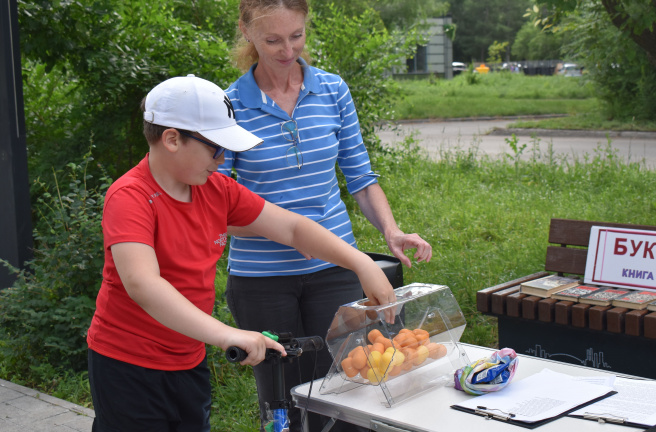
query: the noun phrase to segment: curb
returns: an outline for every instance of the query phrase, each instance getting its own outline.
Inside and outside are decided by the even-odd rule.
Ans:
[[[518,136],[565,137],[611,138],[618,138],[651,139],[656,140],[656,132],[651,131],[624,131],[602,130],[576,130],[554,129],[520,128],[503,128],[495,127],[485,135],[500,136],[510,136],[514,134]],[[435,119],[422,119],[396,120],[388,123],[395,124],[438,123],[480,121],[528,120],[564,117],[567,115],[559,114],[547,114],[548,115],[502,116],[469,117],[463,118]]]
[[[529,136],[552,137],[571,137],[616,138],[652,139],[656,141],[656,132],[628,131],[614,131],[592,130],[566,130],[544,129],[531,129],[509,128],[498,128],[496,127],[485,135],[496,136],[510,136],[514,134],[517,136]]]
[[[93,409],[88,408],[77,405],[71,402],[56,398],[47,394],[10,382],[11,381],[0,380],[0,386],[5,387],[29,397],[51,404],[87,417],[93,418],[95,417],[95,413]]]

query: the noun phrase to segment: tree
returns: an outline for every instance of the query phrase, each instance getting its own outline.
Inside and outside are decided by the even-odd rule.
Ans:
[[[216,35],[234,35],[236,22],[237,0],[187,2],[179,0],[164,0],[154,3],[143,0],[81,0],[73,2],[36,1],[19,3],[19,20],[26,81],[47,76],[54,100],[67,101],[66,109],[59,110],[55,119],[34,111],[48,107],[42,103],[35,107],[35,100],[26,98],[26,117],[37,121],[28,124],[28,150],[33,178],[49,171],[51,166],[59,168],[85,152],[92,142],[97,148],[96,153],[113,177],[121,174],[136,163],[144,151],[139,104],[150,88],[168,77],[193,73],[225,87],[238,76],[238,70],[230,65],[228,42]],[[25,83],[36,95],[42,84],[37,81]]]
[[[531,22],[526,22],[519,31],[512,45],[511,52],[515,59],[526,60],[540,60],[557,59],[561,58],[561,48],[564,39],[562,33],[556,33],[549,31],[543,31]]]
[[[339,9],[343,10],[346,16],[360,16],[368,10],[374,10],[379,14],[383,24],[388,31],[399,30],[406,30],[415,26],[427,18],[438,17],[447,13],[449,5],[446,1],[440,0],[407,0],[403,1],[393,0],[362,0],[355,2],[351,0],[334,0],[330,2],[314,2],[312,6],[314,11],[317,15],[323,14],[331,5],[335,5]]]
[[[453,21],[457,28],[457,34],[453,43],[454,59],[462,61],[482,61],[486,59],[489,47],[496,41],[500,43],[506,42],[510,43],[515,40],[515,36],[525,21],[522,16],[531,4],[531,0],[462,0],[451,3],[451,12]],[[510,54],[507,50],[506,57]]]
[[[625,35],[635,42],[645,53],[652,67],[656,68],[656,28],[654,24],[656,20],[656,0],[538,0],[536,5],[543,8],[537,18],[543,26],[557,24],[564,17],[574,12],[587,4],[595,5],[601,5],[610,19],[611,23]]]
[[[376,135],[376,129],[382,121],[390,119],[394,112],[390,108],[398,94],[398,88],[389,71],[405,66],[405,60],[415,54],[416,46],[426,42],[416,28],[388,31],[382,21],[378,12],[371,8],[366,9],[356,16],[347,15],[345,9],[331,4],[323,10],[321,18],[314,21],[310,42],[312,56],[317,67],[338,74],[348,85],[353,97],[357,110],[363,139],[369,148],[375,148],[380,141]]]
[[[569,41],[563,45],[564,52],[584,66],[590,78],[596,85],[600,98],[604,101],[608,117],[624,119],[653,119],[656,115],[656,101],[653,96],[656,92],[656,41],[654,25],[656,18],[656,0],[539,0],[532,10],[534,22],[543,28],[551,31],[564,33]]]

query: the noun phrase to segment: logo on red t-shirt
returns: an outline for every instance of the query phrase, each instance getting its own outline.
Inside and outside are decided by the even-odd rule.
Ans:
[[[218,239],[214,241],[215,245],[225,246],[227,243],[227,233],[224,233],[220,235],[219,239]]]

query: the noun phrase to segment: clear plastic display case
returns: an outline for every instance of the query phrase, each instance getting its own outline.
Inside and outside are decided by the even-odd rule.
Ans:
[[[450,289],[443,285],[414,283],[395,289],[396,302],[382,306],[369,306],[370,302],[366,299],[341,306],[336,313],[326,337],[326,344],[333,358],[333,363],[320,388],[322,394],[341,393],[363,385],[374,386],[381,404],[390,407],[433,388],[453,383],[453,372],[470,363],[459,342],[466,325],[464,316]]]

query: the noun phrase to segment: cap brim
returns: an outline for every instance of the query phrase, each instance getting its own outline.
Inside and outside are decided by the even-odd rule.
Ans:
[[[197,132],[209,140],[228,150],[235,152],[240,152],[248,150],[262,143],[263,140],[237,125],[227,127],[218,129],[198,131]]]

